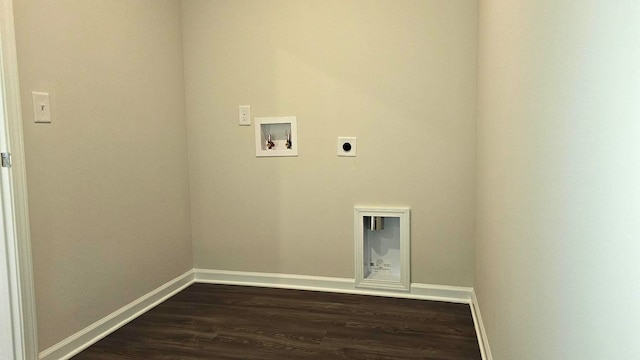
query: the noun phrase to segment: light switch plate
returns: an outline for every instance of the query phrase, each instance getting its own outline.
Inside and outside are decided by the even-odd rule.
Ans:
[[[34,123],[51,123],[50,105],[48,93],[38,92],[33,91],[32,94],[34,117]]]
[[[357,153],[356,137],[338,137],[337,150],[337,155],[345,157],[355,157]]]

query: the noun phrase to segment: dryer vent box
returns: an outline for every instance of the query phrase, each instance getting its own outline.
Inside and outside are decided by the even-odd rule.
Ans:
[[[391,290],[410,291],[410,208],[387,208],[355,207],[354,221],[355,233],[356,274],[355,275],[357,287]]]

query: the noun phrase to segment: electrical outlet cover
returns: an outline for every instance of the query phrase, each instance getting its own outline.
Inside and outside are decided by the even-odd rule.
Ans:
[[[239,125],[244,126],[250,126],[251,124],[251,120],[250,105],[240,105],[239,108]]]

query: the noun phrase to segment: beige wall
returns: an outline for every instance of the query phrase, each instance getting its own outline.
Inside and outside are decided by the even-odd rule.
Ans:
[[[481,0],[478,111],[476,290],[495,360],[636,359],[640,353],[638,338],[640,293],[640,124],[640,1],[576,1]]]
[[[14,1],[28,178],[30,214],[40,350],[44,350],[191,268],[192,260],[190,237],[182,54],[180,32],[180,10],[178,1],[32,1]],[[36,124],[32,123],[31,90],[50,92],[53,124]]]
[[[353,277],[353,205],[409,205],[412,209],[412,274],[414,282],[469,286],[473,284],[473,256],[476,33],[477,17],[475,1],[347,1],[313,2],[285,1],[183,1],[181,10],[178,1],[29,1],[15,2],[16,29],[21,82],[40,347],[44,350],[192,267],[349,277]],[[255,159],[254,128],[237,126],[237,105],[252,104],[252,116],[298,116],[299,158]],[[31,90],[50,92],[53,124],[32,124]],[[358,136],[358,158],[337,158],[336,136]],[[187,166],[187,132],[189,143],[189,170]],[[194,229],[192,248],[189,218]],[[191,218],[188,175],[191,180]]]
[[[182,14],[178,1],[20,1],[14,2],[23,107],[40,345],[43,350],[192,267],[353,277],[352,209],[355,204],[411,206],[412,210],[412,274],[414,282],[470,286],[475,285],[495,359],[572,359],[633,358],[640,350],[635,334],[640,322],[637,312],[640,247],[639,205],[640,97],[639,5],[635,2],[585,1],[577,9],[572,1],[481,0],[478,93],[477,162],[475,124],[477,2],[469,0],[435,1],[182,1]],[[237,105],[252,104],[252,116],[298,116],[300,157],[255,159],[253,127],[237,127]],[[31,90],[51,92],[53,124],[31,123]],[[358,158],[337,158],[336,136],[358,136]],[[477,242],[474,260],[474,216]]]
[[[477,10],[475,1],[339,1],[233,1],[185,0],[182,5],[192,221],[195,266],[202,268],[347,277],[354,277],[353,205],[409,205],[412,210],[412,282],[469,286],[473,284],[473,255],[476,45]],[[254,127],[238,127],[237,112],[240,104],[251,104],[252,116],[298,116],[299,158],[255,158]],[[337,136],[358,136],[358,156],[354,159],[336,157]]]

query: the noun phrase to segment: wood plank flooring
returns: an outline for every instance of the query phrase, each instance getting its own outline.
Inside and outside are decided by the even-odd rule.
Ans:
[[[260,360],[331,359],[367,359],[371,360],[394,359],[431,359],[466,360],[481,359],[469,305],[427,301],[278,289],[204,284],[194,284],[75,356],[72,360],[179,359],[189,360],[210,359],[256,359]]]

